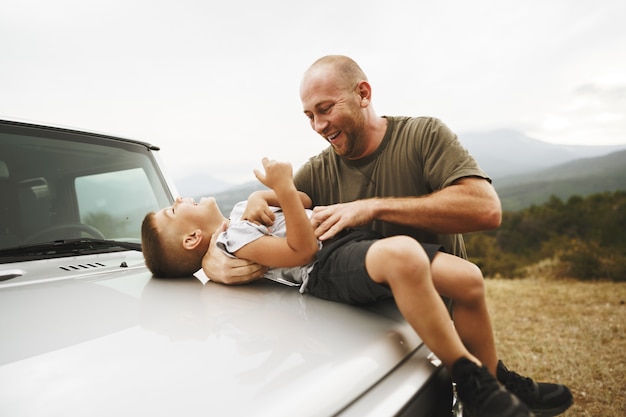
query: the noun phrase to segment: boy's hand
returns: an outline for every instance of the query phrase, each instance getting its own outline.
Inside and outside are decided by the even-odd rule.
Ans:
[[[274,224],[275,216],[266,200],[261,197],[257,197],[254,193],[248,198],[246,206],[242,215],[242,219],[261,225],[268,227]]]
[[[218,235],[228,227],[225,221],[215,232],[212,237],[211,242],[207,251],[202,260],[202,267],[206,275],[213,281],[228,285],[237,284],[243,284],[262,277],[268,268],[265,266],[242,259],[228,257],[217,247],[216,243]]]
[[[271,160],[265,157],[262,160],[263,167],[265,171],[265,174],[255,168],[254,173],[256,178],[264,185],[276,191],[281,188],[286,187],[293,186],[293,178],[292,167],[290,163]]]

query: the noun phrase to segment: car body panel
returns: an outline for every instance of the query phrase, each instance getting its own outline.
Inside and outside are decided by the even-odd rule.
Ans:
[[[370,310],[321,300],[299,293],[296,289],[264,280],[247,286],[230,287],[210,282],[204,286],[194,278],[154,279],[144,267],[131,266],[142,258],[130,253],[105,260],[100,255],[89,259],[58,259],[41,262],[34,275],[55,275],[47,272],[78,262],[113,264],[108,270],[44,282],[36,276],[20,285],[11,283],[0,290],[0,332],[3,336],[0,361],[0,409],[12,416],[59,415],[89,414],[106,415],[127,414],[139,398],[150,398],[137,410],[157,416],[180,412],[186,415],[205,415],[204,401],[223,415],[263,415],[263,410],[272,415],[333,415],[398,364],[420,344],[420,340],[403,321],[393,306],[381,304]],[[428,379],[433,369],[423,369],[423,376]],[[72,403],[58,401],[71,397]]]
[[[247,285],[227,286],[211,282],[204,285],[195,278],[164,279],[153,277],[145,266],[141,252],[122,249],[96,249],[68,254],[56,249],[66,238],[54,241],[49,250],[27,250],[23,257],[5,256],[13,247],[0,248],[0,414],[13,417],[54,416],[173,416],[381,416],[402,415],[405,409],[419,416],[448,415],[452,398],[449,377],[400,314],[392,299],[367,306],[352,306],[318,299],[264,278]],[[54,203],[78,217],[80,202],[76,190],[61,189],[77,182],[67,176],[94,175],[109,169],[128,169],[135,160],[146,170],[150,185],[156,188],[154,201],[172,201],[177,192],[163,172],[153,145],[123,140],[136,153],[149,155],[149,165],[132,155],[99,164],[98,160],[39,171],[44,180],[46,196],[64,191],[63,199]],[[73,131],[51,130],[50,135],[79,137],[82,142],[116,147],[117,139]],[[12,173],[34,176],[27,165],[7,163]],[[46,136],[46,126],[36,127],[38,135]],[[102,208],[125,203],[123,198],[112,204],[104,202]],[[125,226],[107,233],[119,233],[130,230]],[[24,184],[32,191],[32,183],[18,178]],[[120,216],[119,222],[129,222],[128,216]],[[136,234],[125,240],[137,242]],[[115,234],[106,238],[124,240]],[[34,126],[24,126],[32,134]],[[95,218],[82,216],[75,221]]]

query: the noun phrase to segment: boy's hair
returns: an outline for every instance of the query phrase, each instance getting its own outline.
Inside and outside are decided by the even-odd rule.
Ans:
[[[204,254],[197,250],[186,250],[173,233],[166,231],[159,231],[156,226],[155,217],[155,212],[150,212],[145,217],[142,223],[141,231],[142,249],[146,265],[154,276],[167,278],[191,276],[195,272],[201,267],[202,259]]]

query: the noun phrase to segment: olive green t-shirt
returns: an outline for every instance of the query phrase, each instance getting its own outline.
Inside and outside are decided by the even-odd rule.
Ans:
[[[387,117],[388,125],[383,141],[375,152],[359,160],[349,160],[339,157],[330,146],[316,156],[309,159],[297,172],[294,179],[297,188],[311,198],[314,206],[334,204],[375,197],[396,197],[423,196],[439,190],[464,177],[479,177],[491,181],[487,175],[458,140],[456,135],[440,120],[433,118]],[[423,243],[440,243],[450,253],[467,258],[462,235],[438,235],[409,227],[375,220],[369,227],[386,236],[399,235],[410,235]]]

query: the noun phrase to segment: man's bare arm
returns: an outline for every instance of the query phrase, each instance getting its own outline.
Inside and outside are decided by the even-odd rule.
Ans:
[[[375,220],[385,221],[437,233],[463,233],[498,228],[501,222],[502,214],[500,201],[491,184],[486,180],[472,177],[460,179],[453,184],[437,192],[420,197],[386,198],[374,198],[322,207],[315,207],[311,222],[319,239],[324,240],[331,238],[343,229],[360,226]]]

